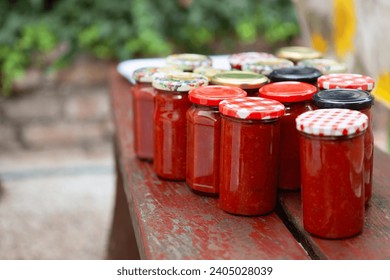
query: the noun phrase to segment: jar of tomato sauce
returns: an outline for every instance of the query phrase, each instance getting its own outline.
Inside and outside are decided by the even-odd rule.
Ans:
[[[223,100],[218,107],[221,114],[221,145],[220,178],[220,208],[229,213],[240,215],[260,215],[272,212],[275,208],[277,189],[279,154],[280,124],[279,120],[284,113],[284,106],[278,101],[257,97],[246,97]]]
[[[355,110],[343,109],[321,109],[301,114],[296,120],[297,130],[301,132],[300,143],[301,169],[302,179],[302,200],[303,222],[305,230],[316,236],[326,238],[346,238],[360,233],[363,229],[364,215],[364,179],[363,175],[364,167],[364,136],[368,123],[367,116]]]
[[[221,121],[218,106],[220,102],[226,99],[246,96],[246,92],[240,88],[225,86],[204,86],[189,91],[189,99],[193,104],[191,108],[187,111],[187,148],[186,181],[190,188],[196,193],[212,195],[218,195],[219,191],[219,174]]]
[[[346,64],[332,59],[320,58],[316,59],[307,59],[299,61],[297,65],[300,66],[305,67],[303,66],[309,67],[313,67],[317,69],[322,73],[324,74],[339,73],[345,73],[347,70]]]
[[[280,121],[281,130],[280,133],[280,153],[279,176],[279,181],[278,185],[279,189],[288,190],[300,190],[301,184],[299,148],[299,134],[296,129],[295,120],[297,116],[307,111],[313,110],[312,101],[312,96],[317,92],[317,88],[310,84],[299,82],[294,82],[288,81],[286,82],[277,82],[266,85],[259,90],[259,96],[265,98],[276,100],[282,103],[285,107],[285,112]]]
[[[266,57],[268,58],[259,59],[255,61],[249,62],[246,63],[242,65],[242,70],[245,71],[249,71],[268,76],[273,70],[281,68],[285,68],[294,66],[293,62],[289,60],[275,57]]]
[[[155,73],[181,72],[178,69],[166,67],[143,67],[134,71],[132,77],[136,84],[132,87],[133,101],[133,114],[134,136],[134,146],[136,155],[141,159],[148,160],[153,160],[153,123],[154,101],[155,91],[152,85],[152,78]]]
[[[180,54],[175,54],[169,55],[166,59],[166,64],[180,69],[183,71],[188,72],[192,72],[195,68],[202,67],[209,67],[212,65],[212,61],[210,57],[205,55],[188,53],[182,53]]]
[[[374,101],[374,97],[366,91],[349,89],[334,89],[330,90],[324,90],[320,91],[313,96],[313,103],[316,108],[341,108],[357,110],[365,114],[368,118],[368,125],[367,130],[364,136],[364,177],[365,201],[367,204],[370,200],[372,193],[373,160],[374,143],[374,139],[372,127],[372,116],[371,107]]]
[[[323,74],[317,69],[312,67],[307,67],[295,66],[293,67],[276,69],[271,72],[268,76],[271,82],[292,81],[303,82],[311,84],[315,86],[317,86],[317,82],[318,78]]]
[[[242,66],[247,63],[252,63],[265,58],[271,58],[275,57],[273,54],[264,52],[242,52],[240,53],[233,54],[228,57],[228,59],[229,63],[232,69],[242,70]]]
[[[219,73],[213,76],[211,80],[211,84],[215,85],[219,85],[232,86],[238,87],[246,91],[248,96],[256,97],[258,94],[258,90],[269,81],[267,77],[263,75],[251,72],[245,71],[227,71],[225,72]]]
[[[188,92],[192,89],[208,84],[208,79],[204,76],[191,73],[175,73],[173,74],[159,74],[154,76],[153,81],[153,86],[157,92],[155,98],[154,123],[154,170],[159,177],[172,180],[185,180],[186,172],[186,111],[191,107],[191,103],[188,98]]]
[[[322,53],[314,49],[308,47],[300,46],[289,46],[287,47],[283,47],[277,50],[276,52],[276,56],[281,58],[288,59],[294,62],[295,63],[297,63],[302,60],[307,59],[313,59],[320,58],[322,57]]]

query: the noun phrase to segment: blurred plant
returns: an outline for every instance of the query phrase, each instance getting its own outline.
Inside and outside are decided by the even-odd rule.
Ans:
[[[280,42],[285,42],[299,33],[294,11],[290,0],[222,0],[218,1],[202,0],[130,0],[126,1],[114,0],[110,1],[102,0],[1,0],[0,5],[0,72],[3,93],[10,93],[13,81],[23,75],[26,68],[32,65],[49,71],[65,65],[79,52],[88,52],[99,58],[122,60],[134,57],[151,56],[164,56],[175,51],[195,52],[213,54],[213,43],[219,42],[231,49],[238,41],[248,44],[254,42],[261,37],[271,45]],[[68,50],[54,61],[47,62],[41,59],[43,54],[50,52],[65,42]]]

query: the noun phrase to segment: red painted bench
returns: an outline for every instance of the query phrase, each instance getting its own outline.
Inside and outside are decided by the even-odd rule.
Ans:
[[[154,174],[151,163],[138,160],[135,156],[133,146],[130,83],[118,74],[115,65],[110,71],[110,93],[115,130],[114,144],[117,173],[117,193],[108,252],[108,259],[282,259],[390,259],[390,202],[390,182],[388,173],[390,164],[390,156],[376,149],[375,154],[374,192],[372,202],[366,213],[366,221],[363,234],[353,238],[342,240],[325,240],[312,237],[303,230],[301,223],[300,193],[280,193],[277,212],[269,215],[258,217],[240,217],[227,214],[218,208],[217,198],[203,197],[192,193],[183,182],[162,181]]]

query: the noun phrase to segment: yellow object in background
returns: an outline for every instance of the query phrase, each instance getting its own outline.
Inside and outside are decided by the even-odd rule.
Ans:
[[[328,50],[328,44],[327,42],[321,34],[316,32],[313,32],[311,35],[311,39],[313,48],[322,53],[326,53]]]
[[[343,59],[347,54],[352,52],[355,50],[354,45],[354,39],[356,30],[356,26],[355,5],[354,0],[333,0],[333,8],[334,12],[333,23],[333,38],[335,46],[334,47],[336,54],[339,59]]]
[[[382,101],[386,102],[387,105],[390,106],[390,72],[384,72],[378,76],[376,83],[376,86],[374,90],[374,93],[376,97]]]

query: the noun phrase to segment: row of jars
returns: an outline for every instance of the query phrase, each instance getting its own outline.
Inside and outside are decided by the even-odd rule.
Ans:
[[[373,143],[370,109],[374,99],[369,92],[373,87],[373,81],[370,77],[354,74],[334,74],[324,75],[316,68],[303,66],[275,68],[266,76],[252,72],[234,71],[225,71],[208,78],[200,74],[179,72],[174,68],[142,68],[135,71],[133,76],[136,83],[133,89],[135,151],[139,158],[153,160],[155,173],[161,178],[171,180],[185,180],[194,192],[209,195],[219,195],[221,208],[227,212],[240,215],[260,215],[272,212],[275,208],[277,189],[292,190],[302,189],[303,216],[305,229],[315,235],[330,238],[339,238],[355,235],[363,229],[364,202],[368,202],[371,196],[372,182]],[[185,55],[197,62],[200,58],[196,55]]]

